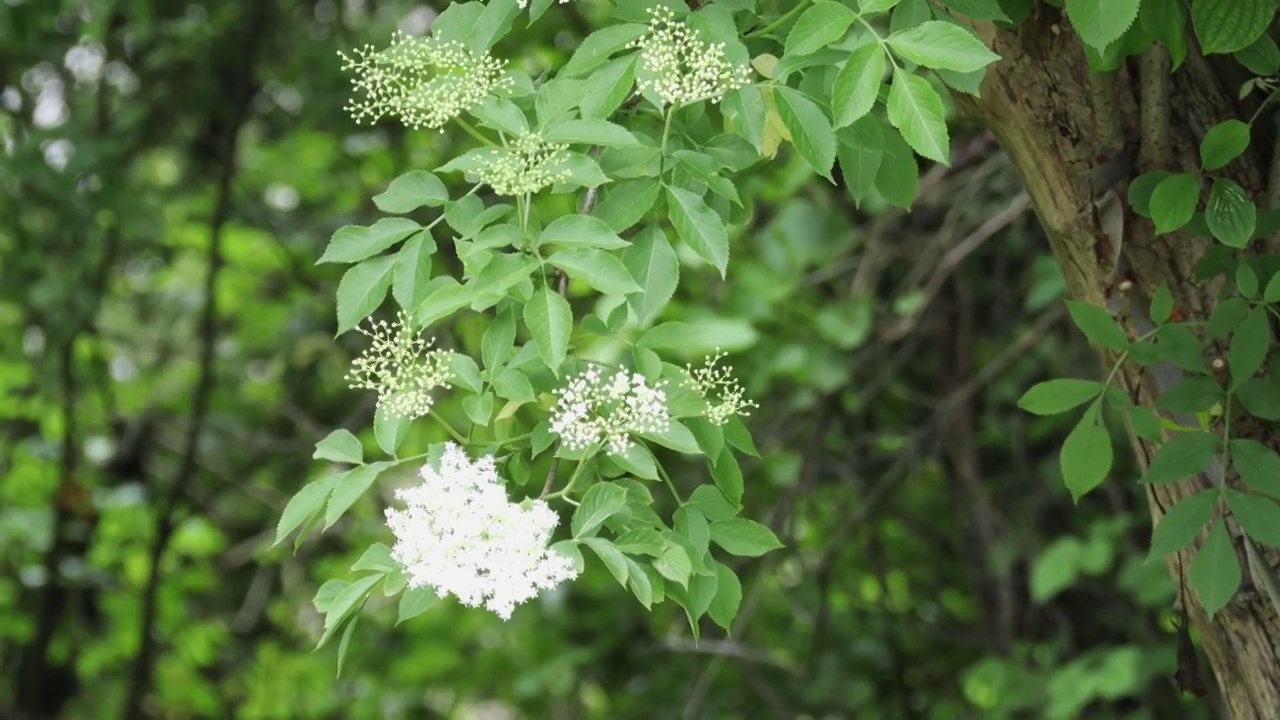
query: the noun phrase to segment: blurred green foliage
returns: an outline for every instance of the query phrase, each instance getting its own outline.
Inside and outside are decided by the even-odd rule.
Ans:
[[[332,295],[341,269],[313,264],[334,228],[373,220],[372,198],[397,174],[456,155],[454,135],[355,125],[341,111],[348,90],[335,52],[426,26],[432,7],[397,1],[269,0],[9,0],[0,12],[0,606],[0,717],[117,718],[137,680],[142,637],[157,641],[142,714],[158,718],[1092,718],[1209,718],[1206,707],[1176,697],[1171,583],[1163,564],[1145,564],[1148,516],[1136,486],[1108,485],[1074,507],[1057,474],[1064,419],[1022,415],[1013,403],[1036,379],[1095,375],[1094,359],[1063,320],[1061,282],[1007,163],[982,131],[959,128],[955,166],[925,168],[910,215],[875,192],[860,205],[787,153],[741,180],[739,193],[755,201],[752,238],[734,247],[732,283],[693,265],[665,319],[715,321],[690,358],[721,345],[761,406],[750,419],[764,459],[744,464],[751,517],[773,526],[788,548],[736,567],[746,580],[738,631],[730,639],[707,626],[696,645],[678,608],[668,604],[648,614],[592,559],[583,578],[518,611],[510,622],[447,602],[396,628],[392,602],[367,607],[340,678],[334,679],[333,646],[312,654],[322,618],[309,604],[323,578],[342,577],[364,547],[387,538],[379,504],[366,497],[337,528],[298,549],[266,549],[284,501],[318,473],[310,448],[333,427],[369,427],[374,398],[345,389],[342,378],[360,338],[333,339]],[[559,6],[502,48],[533,75],[562,63],[601,17],[592,1]],[[219,262],[214,343],[205,359],[198,337],[209,261]],[[155,613],[147,622],[143,602],[157,536],[170,523],[173,534],[159,560]],[[465,316],[451,328],[457,345],[478,352],[483,325]],[[407,442],[419,447],[446,439],[435,426],[419,423]],[[195,467],[182,466],[195,418]]]

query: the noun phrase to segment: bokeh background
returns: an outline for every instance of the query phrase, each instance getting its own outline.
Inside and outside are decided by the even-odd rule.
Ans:
[[[337,678],[334,646],[313,652],[322,621],[309,602],[318,585],[346,570],[369,543],[388,538],[380,516],[389,491],[366,498],[339,525],[293,549],[268,547],[285,500],[326,468],[310,459],[313,444],[335,427],[368,428],[374,398],[345,388],[342,377],[362,338],[334,335],[333,294],[341,269],[313,263],[337,226],[374,220],[371,197],[404,170],[435,167],[468,145],[465,135],[356,125],[342,111],[348,91],[336,52],[426,28],[441,6],[397,0],[0,0],[0,718],[151,718],[471,718],[905,718],[1194,719],[1212,716],[1201,701],[1175,691],[1174,588],[1162,564],[1144,563],[1149,516],[1128,468],[1075,507],[1061,486],[1056,457],[1065,421],[1020,413],[1014,400],[1040,378],[1097,376],[1097,360],[1064,320],[1061,279],[1011,168],[984,130],[958,123],[952,167],[923,167],[919,186],[884,188],[861,206],[788,153],[745,174],[738,186],[757,202],[750,234],[734,243],[729,282],[691,270],[664,318],[714,320],[704,349],[723,346],[760,407],[749,420],[764,459],[745,461],[748,515],[772,526],[788,547],[741,565],[746,599],[733,637],[708,626],[696,645],[677,606],[645,611],[592,559],[585,577],[518,610],[510,622],[447,602],[396,628],[391,603],[370,603]],[[579,40],[605,19],[602,3],[586,0],[556,7],[497,49],[535,77],[565,61]],[[478,347],[484,318],[468,315],[448,328],[459,347]],[[413,429],[412,444],[444,440],[428,426]]]

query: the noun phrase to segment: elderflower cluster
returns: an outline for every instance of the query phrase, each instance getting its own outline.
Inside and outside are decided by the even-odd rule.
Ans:
[[[597,366],[591,365],[556,393],[558,398],[552,410],[551,431],[560,436],[567,450],[581,450],[601,443],[609,454],[624,455],[633,444],[630,434],[647,432],[662,433],[669,427],[670,417],[661,383],[651,387],[642,375],[621,369],[607,378]]]
[[[407,506],[403,509],[387,508],[386,521],[396,539],[391,556],[404,567],[410,588],[429,586],[441,597],[454,595],[462,605],[486,608],[506,620],[518,605],[578,575],[572,560],[547,546],[558,522],[556,514],[540,499],[518,504],[509,501],[491,455],[472,463],[458,445],[448,443],[437,470],[426,464],[421,470],[422,484],[397,491],[395,496]]]
[[[430,350],[433,340],[424,340],[412,328],[410,318],[401,311],[394,326],[383,320],[371,321],[369,331],[360,326],[359,331],[372,339],[372,345],[355,360],[345,378],[353,389],[369,389],[378,392],[378,406],[391,416],[413,418],[428,414],[433,402],[432,391],[437,388],[449,388],[451,375],[449,351]]]
[[[649,76],[637,80],[641,91],[653,91],[664,103],[677,105],[704,100],[718,101],[725,92],[748,85],[750,78],[750,67],[734,65],[726,59],[724,43],[711,43],[702,40],[698,31],[676,21],[674,11],[664,6],[647,10],[651,16],[648,33],[628,45],[640,49],[643,66]]]
[[[714,356],[706,356],[702,367],[696,369],[690,364],[685,366],[690,378],[688,385],[708,403],[707,420],[716,425],[724,425],[731,416],[749,416],[749,409],[759,407],[755,402],[745,398],[745,393],[738,380],[732,376],[732,366],[717,366],[720,359],[725,357],[726,353],[719,352]]]
[[[509,85],[512,81],[501,73],[505,63],[485,55],[476,55],[456,41],[442,41],[434,38],[410,37],[396,32],[389,47],[379,51],[368,45],[356,50],[351,57],[339,51],[344,62],[342,70],[353,71],[352,88],[365,94],[364,100],[351,99],[345,108],[358,124],[367,118],[372,124],[385,115],[399,118],[406,126],[416,129],[421,127],[440,128],[452,118],[480,103],[496,89]]]
[[[534,192],[569,177],[569,170],[562,165],[567,158],[566,145],[546,142],[540,134],[529,132],[518,136],[508,147],[489,150],[483,160],[484,164],[477,172],[480,181],[489,185],[499,195],[516,196]]]

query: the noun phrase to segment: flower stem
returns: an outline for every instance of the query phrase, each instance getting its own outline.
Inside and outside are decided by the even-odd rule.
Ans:
[[[473,126],[459,116],[455,116],[453,119],[464,131],[483,144],[496,147],[497,143],[487,137],[480,132]]]
[[[766,35],[787,22],[809,5],[809,0],[800,0],[793,8],[764,27],[748,33],[743,37],[746,39],[754,39]]]
[[[684,502],[670,477],[660,462],[654,462],[660,475],[667,486],[678,503],[683,506]]]
[[[577,481],[582,471],[587,465],[587,461],[595,449],[594,445],[578,464],[566,486],[561,490],[545,495],[546,500],[561,498],[568,500],[567,495],[571,492]]]
[[[433,410],[428,414],[439,422],[453,438],[457,442],[465,447],[467,444],[467,440],[455,429],[444,418]]]

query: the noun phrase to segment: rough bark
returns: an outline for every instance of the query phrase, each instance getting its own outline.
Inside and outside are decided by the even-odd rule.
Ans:
[[[1097,170],[1118,154],[1128,153],[1134,160],[1112,188],[1123,197],[1128,181],[1145,170],[1197,171],[1199,141],[1210,126],[1228,117],[1248,118],[1250,108],[1239,107],[1234,94],[1242,78],[1230,77],[1231,68],[1193,54],[1172,76],[1158,47],[1115,73],[1090,75],[1078,37],[1057,10],[1040,3],[1033,17],[1015,29],[977,28],[1003,60],[989,70],[980,98],[958,98],[961,110],[990,126],[1019,170],[1074,298],[1105,307],[1116,280],[1112,276],[1113,242],[1101,225],[1094,201],[1099,190]],[[1214,672],[1225,712],[1235,720],[1262,720],[1280,717],[1280,622],[1266,594],[1255,586],[1237,537],[1237,548],[1245,578],[1241,593],[1210,620],[1189,590],[1185,594],[1187,609]],[[1209,241],[1176,234],[1156,237],[1150,221],[1125,211],[1122,253],[1126,263],[1125,275],[1146,298],[1161,281],[1168,281],[1179,308],[1189,321],[1208,317],[1219,285],[1200,286],[1192,280],[1192,268]],[[1251,151],[1223,171],[1261,200],[1272,138],[1255,135]],[[1154,523],[1178,499],[1212,484],[1208,477],[1196,477],[1182,483],[1152,487],[1148,494]],[[1147,403],[1158,391],[1149,375],[1129,366],[1121,379]],[[1181,587],[1193,547],[1168,559],[1169,569]],[[1277,440],[1273,427],[1245,423],[1243,432],[1274,446]],[[1143,463],[1155,449],[1143,441],[1133,443]],[[1263,561],[1275,567],[1277,555],[1268,553]]]

